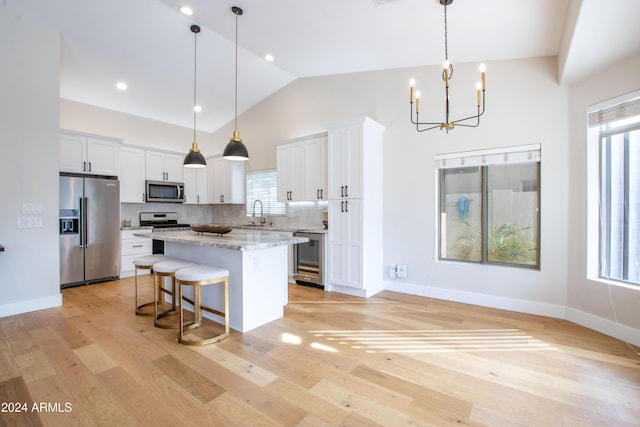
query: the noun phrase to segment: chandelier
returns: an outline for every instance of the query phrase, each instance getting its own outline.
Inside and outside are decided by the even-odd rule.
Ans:
[[[477,127],[480,122],[480,117],[485,113],[485,65],[480,63],[481,82],[478,82],[476,87],[477,109],[477,114],[475,115],[455,120],[450,120],[449,83],[453,76],[453,65],[449,62],[448,55],[447,32],[447,6],[451,4],[454,0],[439,0],[439,3],[444,6],[444,23],[445,59],[443,66],[442,78],[445,85],[445,122],[439,122],[420,121],[420,92],[416,91],[414,96],[415,79],[410,79],[410,115],[411,123],[416,125],[416,131],[421,132],[437,128],[444,129],[447,133],[456,126],[471,127]],[[414,98],[415,100],[415,117],[414,114]]]

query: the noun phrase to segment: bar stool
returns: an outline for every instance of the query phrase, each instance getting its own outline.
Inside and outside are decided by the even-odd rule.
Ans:
[[[155,317],[154,322],[154,326],[166,329],[178,328],[181,325],[178,323],[172,324],[160,323],[159,320],[164,317],[177,313],[176,308],[176,281],[175,274],[179,269],[198,265],[187,261],[179,259],[170,259],[158,262],[153,265],[154,275],[154,292],[155,306],[154,311]],[[163,301],[161,293],[163,291],[171,295],[171,308],[165,311],[159,312],[159,306]],[[171,276],[171,291],[164,290],[164,279]]]
[[[175,274],[178,290],[180,325],[178,337],[178,342],[187,345],[195,346],[208,344],[219,341],[229,336],[229,314],[228,281],[229,271],[225,269],[217,267],[200,265],[179,269]],[[185,339],[184,334],[185,326],[189,329],[200,326],[202,322],[202,310],[224,317],[224,325],[225,329],[223,333],[213,337],[197,340]],[[202,287],[211,284],[224,284],[224,311],[222,312],[202,305]],[[194,323],[185,325],[184,320],[183,299],[183,288],[186,286],[194,286]]]
[[[135,268],[135,295],[134,300],[135,314],[142,316],[153,316],[155,312],[143,312],[142,309],[148,306],[155,305],[155,301],[154,301],[138,305],[138,270],[152,270],[155,263],[168,260],[172,260],[173,258],[160,254],[154,255],[147,255],[139,257],[134,260]]]

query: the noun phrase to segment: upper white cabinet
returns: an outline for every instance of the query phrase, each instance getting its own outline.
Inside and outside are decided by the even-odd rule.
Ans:
[[[184,160],[182,155],[160,151],[152,150],[146,150],[146,180],[177,182],[183,182],[183,162]]]
[[[67,172],[88,174],[116,176],[118,173],[118,156],[120,140],[66,131],[60,131],[59,156],[60,171]]]
[[[215,204],[245,204],[245,163],[241,161],[232,161],[223,159],[221,155],[207,158],[208,182],[208,203]]]
[[[304,152],[305,144],[304,140],[296,140],[279,144],[276,148],[276,152],[278,188],[278,200],[283,202],[292,201],[301,201],[305,200],[304,167],[305,167],[304,158]]]
[[[327,190],[327,134],[323,133],[281,142],[276,148],[278,184],[278,200],[283,202],[292,201],[315,201],[328,199]]]
[[[368,118],[365,118],[328,127],[328,175],[329,197],[328,272],[327,289],[365,297],[372,295],[383,289],[382,204],[382,140],[383,126]]]
[[[327,133],[313,136],[305,141],[304,172],[305,170],[305,197],[306,201],[324,200],[328,199],[327,186]]]
[[[119,166],[120,194],[120,201],[124,203],[145,203],[145,149],[122,145],[119,151]]]
[[[185,203],[190,204],[208,204],[208,170],[209,166],[202,168],[184,168],[183,172],[185,191]]]

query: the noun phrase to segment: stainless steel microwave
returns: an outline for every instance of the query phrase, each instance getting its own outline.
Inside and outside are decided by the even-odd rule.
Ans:
[[[156,181],[146,180],[146,202],[162,202],[185,203],[184,183],[162,181]]]

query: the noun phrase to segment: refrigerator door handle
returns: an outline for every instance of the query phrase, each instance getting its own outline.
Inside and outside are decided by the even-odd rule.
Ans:
[[[89,206],[88,197],[84,197],[84,221],[83,219],[84,225],[84,246],[86,249],[89,245],[88,246],[89,238],[88,234],[89,222],[88,218],[89,216]]]
[[[79,247],[82,248],[84,247],[84,218],[83,199],[81,196],[79,199],[79,234],[78,232],[79,238]]]

